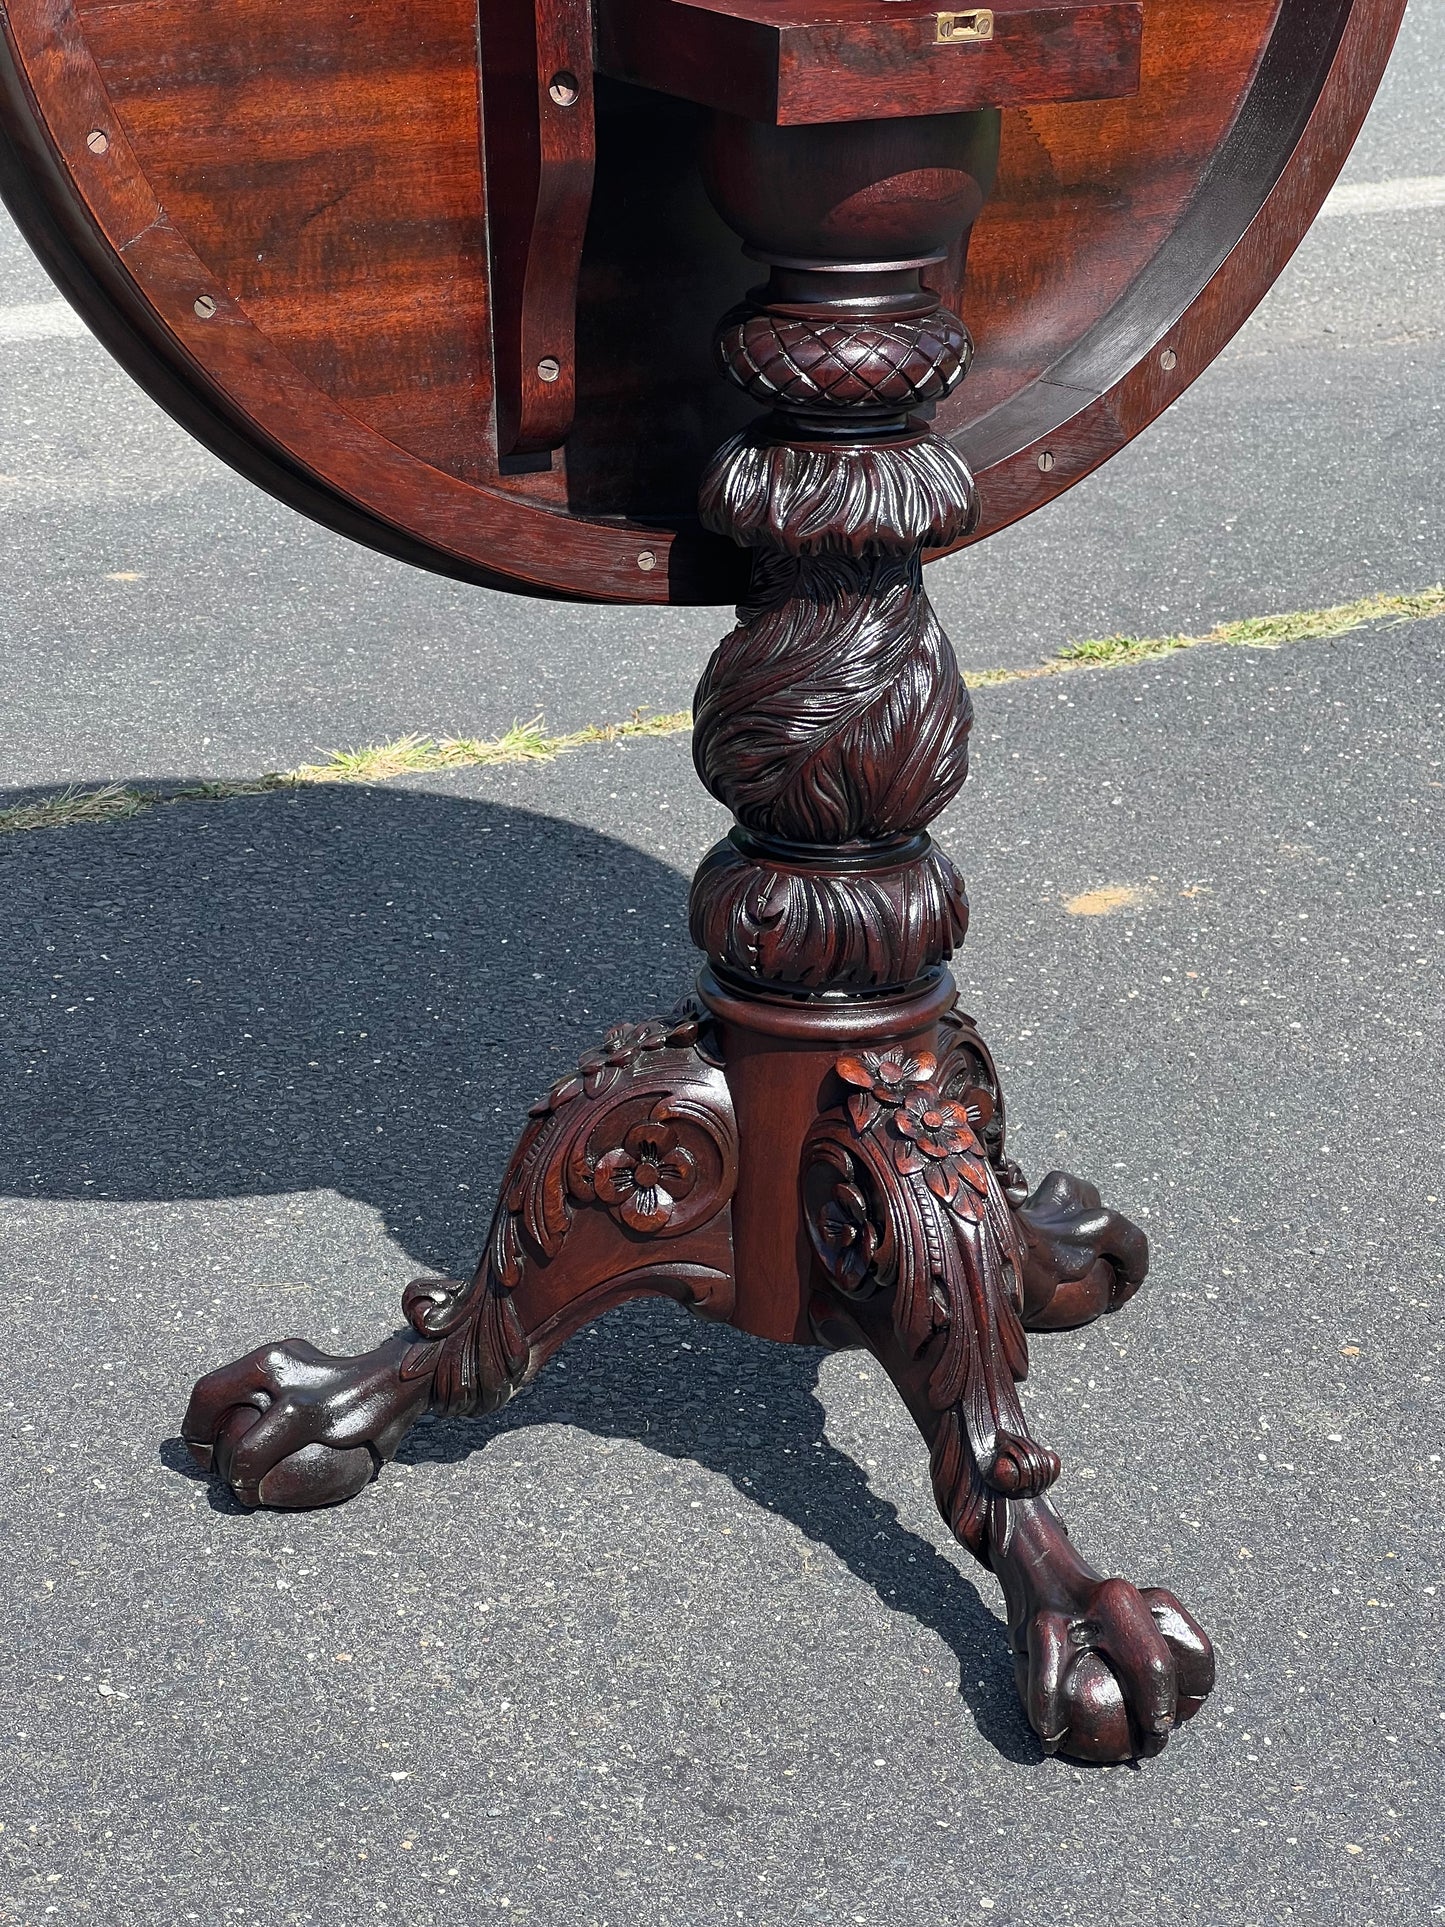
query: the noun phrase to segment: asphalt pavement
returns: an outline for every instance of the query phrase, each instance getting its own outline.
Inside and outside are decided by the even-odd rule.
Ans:
[[[1445,1917],[1441,1345],[1444,621],[1385,626],[1278,651],[1198,649],[1145,666],[980,690],[975,778],[940,826],[975,904],[959,982],[1002,1060],[1020,1159],[1088,1174],[1151,1232],[1154,1274],[1117,1320],[1034,1343],[1027,1410],[1066,1464],[1059,1506],[1096,1564],[1175,1589],[1216,1637],[1221,1682],[1205,1713],[1140,1770],[1042,1760],[1013,1695],[996,1587],[954,1547],[932,1507],[924,1452],[885,1379],[864,1360],[768,1346],[657,1305],[627,1308],[574,1342],[532,1390],[487,1422],[423,1425],[377,1484],[336,1512],[244,1515],[188,1469],[175,1437],[191,1380],[262,1338],[298,1332],[340,1351],[376,1341],[411,1275],[470,1263],[524,1107],[610,1020],[667,1006],[690,978],[685,878],[721,825],[679,738],[589,750],[553,763],[152,809],[125,822],[0,837],[6,916],[0,1211],[11,1348],[1,1396],[0,1921],[135,1927],[525,1921],[532,1927],[1062,1927],[1405,1927]],[[416,729],[485,735],[541,710],[555,729],[686,703],[721,612],[609,611],[517,601],[415,575],[303,524],[190,445],[85,339],[56,332],[44,277],[10,233],[0,239],[0,490],[6,557],[1,804],[76,782],[248,773]],[[930,574],[966,664],[1026,664],[1085,634],[1166,632],[1436,583],[1445,575],[1445,204],[1331,213],[1241,338],[1161,423],[1057,507]],[[1417,6],[1347,182],[1445,176],[1445,7]],[[1109,886],[1120,907],[1084,917],[1077,899]]]

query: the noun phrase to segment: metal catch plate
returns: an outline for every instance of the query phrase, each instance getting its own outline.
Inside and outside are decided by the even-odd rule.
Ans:
[[[994,32],[994,13],[990,10],[976,10],[967,12],[940,12],[936,17],[935,41],[939,44],[946,44],[970,42],[974,43],[991,40]]]

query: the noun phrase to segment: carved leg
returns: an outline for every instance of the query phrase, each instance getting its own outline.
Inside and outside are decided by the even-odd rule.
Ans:
[[[411,1331],[357,1358],[332,1358],[299,1339],[266,1346],[200,1380],[193,1393],[182,1432],[198,1463],[216,1470],[243,1505],[304,1508],[347,1500],[369,1482],[423,1413],[474,1414],[500,1407],[576,1329],[604,1310],[641,1293],[670,1294],[711,1319],[730,1318],[734,1302],[730,1205],[737,1173],[737,1137],[731,1100],[703,1015],[690,1006],[665,1019],[617,1028],[536,1106],[508,1170],[485,1252],[470,1283],[424,1278],[407,1287],[402,1306]]]
[[[1044,1745],[1096,1760],[1154,1752],[1212,1683],[1209,1642],[1174,1600],[1098,1576],[1075,1555],[1046,1497],[1060,1461],[1030,1437],[1015,1389],[1027,1368],[1026,1326],[1073,1325],[1123,1301],[1144,1276],[1147,1242],[1082,1183],[1053,1172],[1030,1194],[1005,1148],[1003,1100],[991,1058],[970,1020],[954,1013],[946,964],[968,926],[964,880],[927,830],[966,779],[972,704],[923,584],[924,550],[957,545],[976,523],[975,485],[959,450],[922,419],[962,380],[972,351],[965,328],[933,292],[932,275],[984,201],[997,152],[998,114],[987,111],[833,129],[714,118],[703,155],[709,192],[769,275],[721,324],[716,345],[727,375],[769,413],[717,453],[701,481],[702,522],[753,552],[752,588],[698,688],[693,757],[702,780],[736,820],[693,879],[690,926],[707,959],[698,1011],[616,1032],[538,1107],[508,1171],[487,1250],[470,1285],[421,1280],[405,1294],[410,1332],[357,1359],[332,1359],[297,1341],[265,1348],[201,1381],[185,1424],[187,1440],[246,1503],[306,1507],[357,1492],[422,1412],[477,1413],[499,1405],[586,1318],[638,1292],[663,1292],[770,1339],[869,1344],[894,1378],[928,1441],[939,1504],[956,1534],[1003,1582],[1022,1693]]]
[[[1077,1327],[1118,1309],[1135,1294],[1148,1272],[1149,1248],[1146,1234],[1125,1216],[1104,1206],[1097,1189],[1085,1180],[1051,1169],[1031,1193],[1020,1168],[1007,1153],[1004,1098],[994,1060],[973,1019],[956,1010],[945,1021],[938,1081],[945,1095],[965,1102],[976,1119],[979,1138],[1005,1192],[1023,1247],[1022,1322],[1027,1330],[1059,1330]]]
[[[1029,1364],[1022,1318],[1027,1263],[1023,1235],[981,1137],[991,1119],[973,1091],[949,1095],[934,1057],[862,1053],[838,1058],[836,1102],[818,1119],[804,1147],[802,1182],[808,1232],[829,1286],[814,1299],[814,1324],[827,1342],[865,1342],[890,1372],[929,1445],[934,1489],[942,1513],[962,1543],[997,1574],[1004,1588],[1019,1691],[1044,1748],[1095,1761],[1117,1761],[1158,1752],[1173,1726],[1192,1714],[1213,1685],[1214,1660],[1206,1634],[1170,1594],[1101,1576],[1078,1557],[1045,1494],[1059,1477],[1060,1460],[1030,1437],[1015,1387]]]

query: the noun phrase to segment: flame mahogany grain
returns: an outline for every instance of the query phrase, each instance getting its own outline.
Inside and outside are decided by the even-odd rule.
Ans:
[[[543,593],[624,601],[727,601],[740,587],[736,555],[697,526],[690,495],[701,461],[742,412],[713,382],[704,349],[708,319],[747,287],[748,266],[703,197],[696,170],[698,112],[646,90],[598,82],[597,169],[578,294],[576,416],[565,448],[505,468],[498,454],[475,9],[464,0],[401,0],[358,21],[344,0],[301,0],[281,16],[258,1],[9,0],[0,23],[0,192],[64,290],[137,380],[223,458],[303,512],[393,555],[464,578]],[[1124,445],[1209,364],[1279,272],[1341,167],[1389,55],[1403,0],[1147,0],[1140,87],[1132,99],[1016,108],[1006,115],[998,182],[971,244],[965,288],[959,258],[937,271],[937,292],[966,318],[979,348],[971,380],[941,404],[934,423],[966,456],[982,484],[977,540],[1049,501]],[[217,301],[216,318],[200,325],[192,306],[201,293]],[[102,157],[85,147],[94,127],[114,134]],[[1178,359],[1166,375],[1156,353],[1167,335]]]

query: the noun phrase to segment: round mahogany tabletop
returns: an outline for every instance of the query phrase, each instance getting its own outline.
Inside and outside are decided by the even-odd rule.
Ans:
[[[750,414],[711,359],[714,324],[759,274],[704,198],[694,157],[699,109],[640,88],[597,81],[595,185],[576,306],[576,417],[564,447],[547,454],[498,459],[490,343],[486,181],[478,99],[476,0],[398,0],[359,19],[351,0],[208,0],[9,0],[0,16],[0,192],[52,275],[110,351],[193,435],[259,485],[331,528],[424,568],[525,593],[634,602],[730,601],[739,593],[746,559],[696,523],[695,485],[708,454]],[[975,541],[1045,505],[1126,444],[1209,365],[1282,270],[1340,169],[1385,67],[1404,0],[1145,0],[1141,88],[1132,98],[1007,111],[997,186],[973,232],[965,279],[941,269],[938,292],[965,317],[978,346],[972,371],[935,417],[977,473],[984,512]]]

